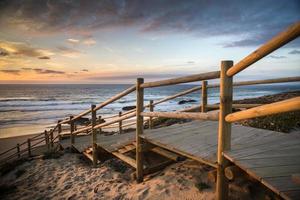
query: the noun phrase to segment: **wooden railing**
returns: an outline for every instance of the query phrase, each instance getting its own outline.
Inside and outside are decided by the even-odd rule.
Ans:
[[[49,131],[46,130],[43,132],[27,139],[27,140],[21,143],[17,143],[16,146],[9,149],[1,153],[0,154],[0,166],[4,165],[4,164],[13,160],[16,159],[31,157],[34,150],[40,147],[46,146],[46,148],[48,151],[52,148],[54,147],[54,143],[58,140],[59,136],[59,134],[57,134],[54,138],[54,133],[58,127],[59,126],[55,126],[54,128],[49,130]]]
[[[249,81],[233,82],[232,77],[236,74],[245,69],[265,56],[289,42],[298,37],[300,33],[300,23],[296,23],[289,28],[284,32],[278,35],[236,64],[235,66],[232,61],[222,61],[220,66],[221,70],[193,75],[158,81],[144,83],[144,78],[138,78],[136,84],[98,105],[91,105],[91,108],[75,116],[71,116],[67,119],[59,120],[56,127],[58,131],[57,137],[59,138],[62,133],[62,124],[70,123],[70,145],[74,145],[76,141],[76,135],[80,133],[87,133],[91,134],[93,151],[93,164],[96,165],[97,161],[96,146],[97,148],[97,132],[105,128],[118,128],[121,134],[124,127],[135,125],[136,131],[136,174],[138,183],[143,181],[143,146],[141,136],[144,130],[144,117],[148,117],[149,123],[149,128],[153,128],[153,118],[159,117],[201,120],[219,120],[218,139],[217,162],[217,199],[226,199],[227,195],[228,184],[224,174],[224,170],[228,163],[223,156],[223,152],[230,150],[231,142],[231,123],[239,120],[279,113],[298,110],[300,109],[300,101],[299,97],[271,104],[264,105],[258,104],[232,104],[233,92],[233,87],[240,86],[277,83],[294,82],[300,81],[300,77],[292,77]],[[149,104],[144,105],[144,90],[148,88],[179,84],[184,83],[198,82],[202,80],[202,85],[175,94],[156,101],[151,100]],[[136,90],[136,108],[122,113],[102,118],[110,121],[101,122],[97,122],[97,111],[106,106],[118,100]],[[201,90],[201,104],[188,108],[174,112],[160,112],[154,111],[155,106],[161,103]],[[220,104],[212,105],[208,104],[208,89],[220,87]],[[75,122],[80,118],[91,113],[91,123],[84,127],[75,130]],[[28,147],[27,150],[29,156],[31,150],[36,144],[30,143],[36,138],[31,138],[27,143]],[[21,153],[20,146],[26,144],[26,142],[13,148],[18,156]],[[220,79],[220,84],[208,84],[207,80]],[[232,108],[246,108],[247,110],[232,113]],[[219,112],[207,112],[210,108],[219,109]],[[51,135],[47,134],[43,141],[47,141]],[[127,120],[136,118],[134,122],[127,122]],[[0,154],[1,155],[13,150],[10,149]],[[144,112],[145,108],[149,108],[149,112]],[[53,144],[54,139],[50,139]],[[41,134],[35,137],[39,138]]]
[[[231,149],[231,123],[237,121],[247,119],[275,114],[292,111],[300,110],[300,98],[298,97],[270,104],[268,104],[233,113],[232,113],[232,77],[267,55],[300,36],[300,22],[297,22],[281,33],[276,36],[253,52],[236,64],[234,66],[232,61],[223,61],[221,64],[220,89],[220,110],[219,121],[218,144],[218,150],[217,154],[218,158],[217,181],[216,189],[217,195],[217,199],[228,199],[228,182],[225,177],[224,170],[228,165],[228,161],[223,157],[223,152]]]

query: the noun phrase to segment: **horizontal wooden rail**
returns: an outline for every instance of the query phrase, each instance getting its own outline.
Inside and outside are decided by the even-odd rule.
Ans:
[[[255,85],[264,84],[277,83],[294,82],[298,82],[300,81],[300,77],[299,76],[297,77],[292,77],[280,78],[261,80],[245,81],[237,82],[233,83],[233,86],[238,86]],[[202,86],[197,86],[190,89],[183,91],[171,96],[166,97],[153,103],[153,105],[157,105],[166,101],[174,99],[181,96],[195,92],[202,89]],[[221,85],[217,84],[211,84],[206,87],[208,88],[217,88]],[[136,111],[136,109],[132,109],[121,114],[123,115],[131,113]],[[117,115],[113,115],[111,116],[105,117],[102,119],[109,119],[114,118],[119,116]],[[150,104],[147,104],[143,107],[149,107]]]
[[[136,87],[134,84],[132,87],[131,85],[131,87],[116,95],[112,97],[106,101],[95,107],[95,110],[100,110],[98,109],[102,108],[107,105],[127,95],[134,91],[135,91]]]
[[[294,82],[298,82],[300,81],[300,77],[298,75],[297,77],[293,77],[279,78],[270,79],[262,80],[245,81],[237,82],[233,83],[233,86],[244,86],[249,85],[266,84],[277,83]]]
[[[113,125],[115,126],[110,126],[102,127],[102,129],[111,129],[120,127],[117,125]],[[122,124],[122,128],[125,127],[129,126],[134,125],[137,123],[135,122],[130,122],[132,123]]]
[[[124,115],[116,119],[103,123],[99,124],[95,126],[94,125],[94,129],[96,129],[104,127],[118,122],[123,120],[128,119],[136,115],[136,113],[129,113],[131,114]],[[73,132],[73,134],[77,134],[85,131],[91,130],[92,126],[87,126],[87,127],[80,129],[77,130]]]
[[[300,34],[300,22],[297,22],[289,27],[284,31],[280,33],[276,36],[263,45],[246,57],[232,67],[227,71],[227,76],[232,76],[238,73],[248,67],[262,58],[291,41],[297,38]]]
[[[204,113],[196,112],[198,113],[182,112],[142,112],[141,114],[142,116],[153,117],[160,117],[169,118],[186,119],[204,120],[218,120],[218,113],[216,112],[208,113]]]
[[[182,77],[174,78],[160,81],[148,82],[141,84],[141,88],[147,88],[163,86],[172,85],[176,84],[193,82],[197,81],[206,80],[215,79],[220,77],[220,71],[215,71],[211,72],[205,73],[193,75]]]
[[[232,108],[251,108],[261,106],[264,104],[232,104]],[[220,105],[218,104],[214,104],[216,105],[207,105],[207,108],[216,108],[218,109]]]
[[[129,88],[114,96],[107,100],[95,107],[95,110],[98,110],[115,101],[125,96],[134,91],[135,91],[136,87],[135,85],[134,85]],[[81,117],[90,113],[91,111],[91,109],[90,109],[88,110],[87,110],[77,115],[72,118],[73,121]],[[58,123],[61,124],[62,124],[70,122],[70,119],[65,119],[67,120],[64,120]]]
[[[76,134],[91,130],[92,128],[91,124],[90,126],[87,126],[83,128],[79,129],[78,129],[71,134],[77,135]]]
[[[181,96],[197,91],[201,89],[202,87],[203,86],[199,86],[192,88],[182,92],[180,92],[174,95],[170,96],[167,97],[157,101],[152,104],[155,105],[165,102],[169,100],[171,100],[180,96]]]
[[[233,122],[252,118],[265,116],[275,114],[287,112],[292,111],[300,110],[300,97],[297,97],[282,101],[281,101],[274,103],[264,105],[253,108],[247,110],[241,111],[227,115],[224,119],[228,122]]]
[[[129,113],[131,114],[124,115],[114,120],[100,124],[99,124],[94,127],[95,129],[100,128],[113,124],[117,122],[122,121],[126,119],[128,119],[133,117],[137,114],[135,113]]]

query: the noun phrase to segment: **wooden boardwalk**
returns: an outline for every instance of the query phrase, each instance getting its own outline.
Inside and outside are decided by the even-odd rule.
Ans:
[[[251,176],[285,199],[297,199],[300,195],[300,185],[293,182],[292,176],[300,173],[300,135],[294,134],[287,134],[266,130],[242,126],[232,124],[232,141],[231,150],[224,153],[224,156]],[[182,124],[175,124],[171,126],[155,129],[146,129],[141,137],[146,141],[154,145],[167,150],[215,167],[217,162],[216,154],[217,150],[217,140],[218,122],[208,121],[194,121]],[[123,160],[120,152],[126,152],[131,150],[135,150],[135,132],[130,132],[125,134],[106,136],[102,135],[97,137],[97,145]],[[82,152],[91,145],[91,136],[77,137],[74,146],[78,151]],[[62,140],[63,146],[70,146],[70,140]],[[136,165],[132,164],[133,168]]]

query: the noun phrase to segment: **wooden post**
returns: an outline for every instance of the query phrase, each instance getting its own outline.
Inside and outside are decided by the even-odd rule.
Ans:
[[[72,146],[73,145],[75,141],[73,133],[75,129],[74,125],[73,116],[70,116],[70,138],[71,148]]]
[[[21,156],[20,153],[20,146],[18,142],[17,144],[17,150],[18,158],[22,157]]]
[[[230,150],[231,146],[231,123],[226,122],[225,118],[227,114],[232,113],[232,78],[226,75],[227,70],[233,65],[233,61],[221,61],[220,86],[220,105],[219,120],[218,139],[217,162],[218,160],[217,173],[217,181],[216,188],[217,200],[224,200],[228,199],[228,181],[225,175],[224,169],[228,166],[228,162],[222,154],[225,150]]]
[[[29,137],[27,141],[28,145],[28,157],[31,157],[31,142]]]
[[[207,81],[202,81],[202,101],[201,108],[201,112],[206,112],[207,110],[206,105],[207,107]]]
[[[122,121],[123,120],[119,121],[119,134],[122,134]],[[119,117],[123,116],[122,115],[122,112],[119,112]]]
[[[100,135],[102,131],[102,129],[100,127],[98,130],[98,134]],[[101,116],[98,116],[99,123],[101,123]]]
[[[59,142],[61,139],[62,125],[60,124],[61,120],[58,120],[58,136]]]
[[[50,132],[50,143],[52,149],[54,145],[53,136],[53,129],[51,129]]]
[[[143,112],[144,96],[144,90],[145,89],[141,88],[141,84],[145,81],[144,80],[143,78],[138,78],[136,84],[136,92],[137,96],[136,101],[136,145],[137,143],[136,150],[136,167],[137,165],[136,172],[137,182],[139,183],[143,181],[143,160],[142,145],[142,141],[140,137],[141,134],[143,134],[143,116],[141,116],[141,112]]]
[[[45,143],[47,147],[48,152],[50,148],[49,143],[49,137],[47,131],[47,130],[44,131],[45,139]]]
[[[155,111],[154,110],[153,100],[150,100],[149,105],[149,111],[151,112]],[[152,117],[149,117],[149,129],[152,129],[153,128],[153,124]]]
[[[93,152],[92,150],[93,162],[93,167],[96,167],[98,159],[97,158],[97,133],[95,128],[94,130],[94,126],[96,125],[97,116],[96,115],[96,111],[95,109],[96,105],[91,105],[92,122],[92,146]]]

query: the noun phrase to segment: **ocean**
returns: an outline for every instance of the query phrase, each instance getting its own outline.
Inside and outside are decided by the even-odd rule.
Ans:
[[[67,85],[59,84],[42,84],[38,85],[30,84],[2,84],[0,87],[0,138],[36,133],[41,132],[46,128],[56,123],[58,119],[62,119],[71,115],[75,115],[89,108],[91,104],[98,104],[131,86],[123,84],[116,85],[102,84],[71,84]],[[300,84],[284,84],[268,85],[246,86],[234,88],[234,99],[239,99],[252,98],[265,95],[278,93],[282,92],[300,90]],[[200,104],[200,91],[174,99],[156,106],[154,110],[163,111],[173,111]],[[191,88],[197,85],[177,85],[164,87],[145,89],[145,104],[152,100],[157,100]],[[127,96],[105,107],[97,112],[98,115],[105,116],[116,114],[125,106],[135,105],[135,93],[132,93]],[[208,89],[208,100],[210,104],[219,102],[219,89]],[[178,105],[178,101],[186,99],[193,99],[197,102],[182,105]]]

